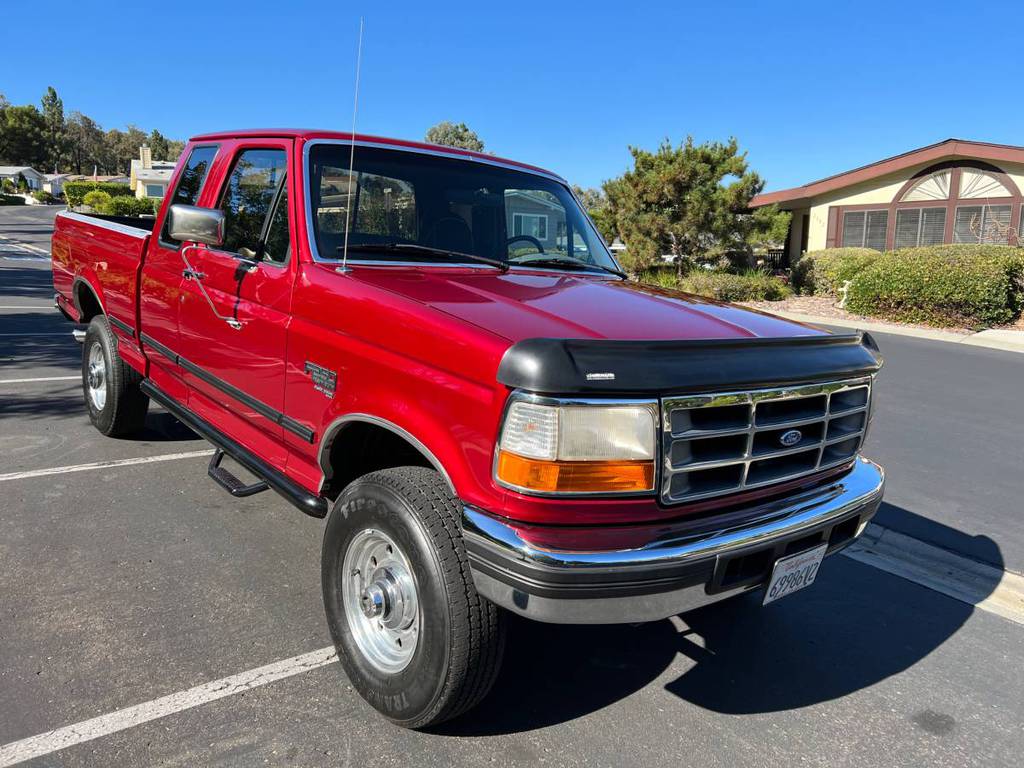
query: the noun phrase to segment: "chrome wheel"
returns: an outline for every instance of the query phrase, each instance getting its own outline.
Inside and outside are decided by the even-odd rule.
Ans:
[[[96,410],[102,411],[105,406],[107,397],[106,376],[106,369],[102,346],[99,342],[94,342],[90,347],[89,352],[86,382],[89,397]]]
[[[375,529],[365,529],[357,534],[350,542],[344,557],[342,573],[342,594],[345,618],[354,640],[364,657],[379,671],[394,674],[404,669],[412,659],[417,645],[420,628],[420,616],[415,582],[407,559],[389,535]]]

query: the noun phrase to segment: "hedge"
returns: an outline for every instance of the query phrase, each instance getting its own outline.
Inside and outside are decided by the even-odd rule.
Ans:
[[[153,215],[160,203],[160,199],[142,198],[120,196],[111,198],[103,207],[101,212],[108,215],[131,216]]]
[[[777,278],[764,272],[753,270],[740,274],[720,272],[704,272],[697,270],[685,276],[678,284],[678,288],[683,291],[728,302],[747,301],[779,301],[792,294],[792,290],[787,285]]]
[[[878,251],[866,248],[853,248],[847,247],[808,252],[801,257],[792,268],[791,281],[800,293],[837,296],[845,282],[852,279],[865,268],[873,263],[881,255]]]
[[[39,190],[32,192],[32,197],[39,202],[45,204],[50,204],[54,203],[56,199],[50,192],[43,190]]]
[[[7,205],[25,205],[26,201],[22,196],[14,195],[0,194],[0,206]]]
[[[987,245],[946,245],[904,249],[880,254],[873,262],[854,277],[847,296],[846,309],[855,313],[877,316],[892,320],[932,325],[977,328],[1010,322],[1019,314],[1024,293],[1024,249]]]
[[[98,212],[102,212],[107,204],[113,199],[110,194],[103,190],[94,189],[85,193],[81,202],[87,206]]]
[[[74,207],[82,205],[85,194],[92,190],[101,190],[108,193],[111,197],[124,196],[134,196],[133,192],[128,184],[85,181],[66,182],[63,186],[63,193],[68,205]]]

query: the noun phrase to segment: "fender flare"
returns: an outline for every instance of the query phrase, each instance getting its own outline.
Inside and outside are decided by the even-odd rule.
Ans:
[[[387,430],[402,438],[422,454],[439,473],[454,496],[459,497],[448,473],[443,464],[425,444],[409,431],[386,419],[368,413],[348,413],[333,420],[324,431],[318,451],[318,463],[322,471],[321,490],[326,483],[330,470],[327,462],[333,442],[347,426],[357,423],[367,423]]]
[[[100,294],[101,293],[86,276],[79,274],[74,279],[71,287],[72,299],[75,307],[79,313],[80,318],[83,316],[83,309],[79,300],[80,290],[83,287],[91,293],[99,306],[102,314],[106,315],[107,313],[104,302]]]

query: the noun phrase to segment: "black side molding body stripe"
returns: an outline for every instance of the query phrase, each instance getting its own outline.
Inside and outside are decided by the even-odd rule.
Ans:
[[[311,444],[315,442],[315,432],[297,421],[217,377],[142,332],[141,340],[160,354],[188,371],[203,381],[249,407],[267,419],[298,436]]]
[[[859,332],[850,334],[826,334],[776,338],[646,341],[591,339],[532,338],[519,341],[507,349],[498,368],[497,379],[508,387],[549,394],[658,395],[737,390],[840,379],[875,374],[883,363],[877,344],[868,333]]]
[[[328,509],[328,503],[326,499],[307,490],[280,471],[214,427],[192,411],[176,402],[148,380],[144,380],[140,385],[143,392],[156,401],[175,417],[206,440],[222,450],[250,472],[266,482],[269,486],[303,512],[313,517],[322,518],[326,516]]]
[[[135,336],[135,329],[128,324],[108,314],[107,318],[110,323],[128,335],[133,339]]]

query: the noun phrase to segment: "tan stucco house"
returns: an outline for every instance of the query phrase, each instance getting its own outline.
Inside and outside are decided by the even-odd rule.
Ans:
[[[164,160],[153,160],[150,147],[143,144],[140,148],[140,158],[131,160],[130,166],[129,185],[137,198],[162,198],[165,194],[175,167],[175,162]]]
[[[1015,244],[1022,229],[1022,190],[1024,186],[1024,147],[950,139],[791,189],[763,193],[752,200],[754,207],[774,203],[793,214],[784,252],[790,265],[803,252],[835,247],[867,247],[881,250],[932,244],[972,242]]]

